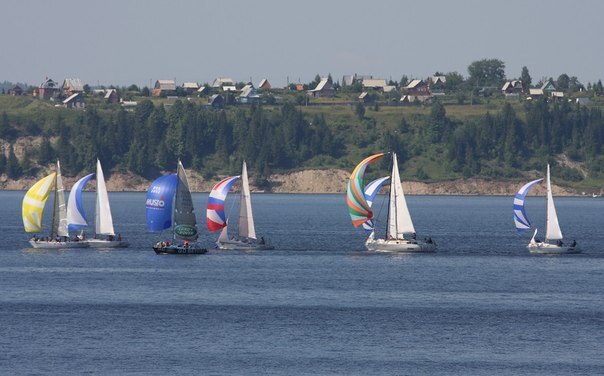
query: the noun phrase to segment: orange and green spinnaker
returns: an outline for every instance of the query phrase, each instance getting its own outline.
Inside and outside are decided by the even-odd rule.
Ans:
[[[355,167],[350,177],[347,190],[347,204],[349,208],[349,212],[354,226],[357,227],[364,223],[372,218],[373,214],[365,197],[363,184],[365,171],[368,165],[373,163],[384,156],[384,152],[367,157]]]

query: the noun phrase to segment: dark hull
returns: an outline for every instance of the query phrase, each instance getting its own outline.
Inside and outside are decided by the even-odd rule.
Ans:
[[[177,247],[173,246],[163,247],[154,247],[153,248],[156,254],[203,254],[207,253],[207,248],[185,247]]]

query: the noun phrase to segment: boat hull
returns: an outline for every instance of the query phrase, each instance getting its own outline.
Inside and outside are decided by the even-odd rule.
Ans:
[[[66,242],[58,241],[60,242],[54,241],[42,241],[38,240],[38,241],[31,239],[29,242],[32,247],[38,249],[54,249],[77,248],[85,248],[89,247],[88,242],[84,241],[80,241],[74,242],[70,241]]]
[[[540,243],[530,243],[527,247],[530,253],[537,254],[574,254],[581,253],[581,251],[578,247],[574,246],[559,246],[555,244],[544,243],[538,242]]]
[[[428,243],[424,241],[410,240],[395,240],[373,239],[369,239],[366,243],[367,250],[378,252],[403,253],[428,253],[435,252],[436,248],[436,243]]]
[[[88,240],[87,240],[89,247],[96,248],[124,248],[129,246],[129,243],[125,241],[113,240],[114,241],[99,239],[90,239]]]
[[[246,242],[235,240],[231,240],[227,241],[220,241],[216,242],[217,249],[226,250],[273,250],[275,247],[268,243],[264,244],[250,242]]]
[[[176,254],[180,255],[191,254],[205,254],[208,250],[205,248],[197,247],[193,245],[187,246],[189,247],[171,245],[162,247],[163,246],[152,246],[156,254]]]

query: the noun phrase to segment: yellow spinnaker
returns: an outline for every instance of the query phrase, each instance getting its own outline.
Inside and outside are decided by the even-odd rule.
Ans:
[[[40,180],[31,187],[27,192],[23,200],[22,207],[22,214],[24,227],[26,232],[39,232],[42,228],[42,220],[45,203],[49,195],[50,191],[54,188],[56,173],[53,173]]]

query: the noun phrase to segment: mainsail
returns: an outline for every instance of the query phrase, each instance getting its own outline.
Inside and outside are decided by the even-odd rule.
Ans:
[[[95,222],[95,233],[102,235],[115,235],[113,224],[112,215],[109,202],[105,179],[101,165],[100,160],[97,159],[97,170],[96,174],[97,184],[96,205]]]
[[[68,230],[76,230],[81,229],[87,226],[87,222],[83,206],[82,197],[82,193],[83,189],[87,183],[94,175],[94,172],[78,180],[73,186],[68,197],[67,214]]]
[[[371,208],[375,197],[383,185],[390,177],[386,176],[387,177],[382,177],[375,180],[366,185],[364,190],[365,198],[369,207]],[[363,228],[369,232],[374,230],[375,224],[373,219],[372,219],[362,224]]]
[[[55,189],[55,194],[53,216],[53,221],[52,225],[51,236],[53,238],[57,236],[65,237],[69,237],[68,228],[67,213],[62,180],[59,161],[57,161],[57,171]]]
[[[391,183],[389,207],[388,225],[387,234],[388,238],[403,239],[405,234],[414,234],[415,230],[412,221],[406,202],[399,174],[397,158],[395,153],[393,153],[392,158],[393,161],[391,177]]]
[[[245,161],[244,160],[243,165],[241,178],[242,184],[240,200],[240,207],[238,227],[240,237],[244,237],[254,239],[256,239],[256,235],[252,210],[251,201],[247,170]]]
[[[146,206],[147,228],[149,232],[159,232],[172,227],[173,202],[179,177],[175,174],[161,176],[152,183],[147,192]]]
[[[366,199],[363,188],[364,176],[365,171],[368,165],[373,163],[384,156],[384,152],[367,157],[356,166],[350,177],[347,189],[347,204],[349,208],[349,214],[355,227],[357,227],[372,219],[373,213]]]
[[[551,186],[550,177],[550,167],[548,163],[547,168],[547,208],[547,220],[546,233],[545,237],[549,240],[559,240],[563,239],[557,216],[556,210],[554,204]]]
[[[514,205],[513,209],[514,213],[514,220],[516,228],[518,232],[522,232],[531,229],[531,224],[525,210],[525,198],[528,193],[532,187],[543,180],[543,178],[537,179],[530,182],[521,187],[517,193],[514,199]]]
[[[194,212],[193,202],[189,188],[187,176],[181,162],[179,160],[178,165],[177,174],[178,182],[176,191],[174,211],[173,222],[174,220],[174,236],[176,239],[187,240],[196,240],[198,237],[198,233],[196,225],[196,220]]]
[[[42,223],[43,213],[46,201],[51,191],[55,187],[56,173],[52,173],[34,184],[26,193],[22,205],[22,215],[25,232],[40,232],[42,228]]]
[[[208,230],[212,232],[220,230],[228,225],[224,208],[224,204],[228,193],[233,184],[241,177],[239,176],[232,176],[234,177],[229,177],[222,180],[214,186],[209,195],[208,200],[206,216]]]

